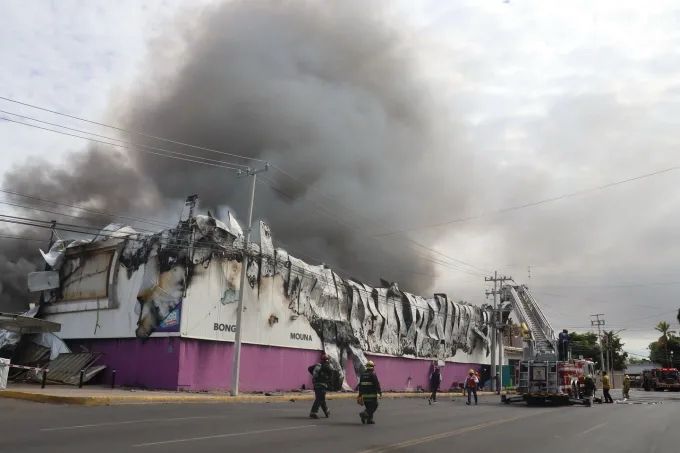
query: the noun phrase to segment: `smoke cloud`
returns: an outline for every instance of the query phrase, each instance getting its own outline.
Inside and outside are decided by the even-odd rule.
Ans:
[[[372,234],[443,217],[464,207],[468,157],[453,137],[458,136],[445,107],[438,104],[436,88],[423,75],[412,35],[374,3],[332,2],[231,1],[197,15],[187,15],[164,36],[151,43],[145,74],[127,95],[112,101],[115,120],[126,128],[267,161],[275,165],[261,177],[257,188],[255,216],[270,222],[276,243],[309,262],[320,260],[351,276],[375,283],[381,278],[398,282],[403,289],[418,292],[430,291],[437,270],[428,252],[407,246],[403,238],[377,239]],[[114,212],[134,212],[153,216],[192,193],[200,194],[202,207],[222,213],[227,205],[243,220],[247,207],[248,181],[222,169],[130,151],[122,154],[100,147],[92,147],[59,168],[44,168],[32,162],[5,174],[4,187],[56,200],[80,203]],[[2,273],[2,307],[25,296],[25,264],[12,275]],[[145,143],[175,151],[259,167],[256,162],[149,140]],[[22,253],[3,250],[1,259],[18,267],[22,257],[34,257],[37,251],[29,244]],[[7,285],[8,277],[22,284]],[[125,137],[140,143],[140,136]],[[103,222],[100,217],[86,222]]]

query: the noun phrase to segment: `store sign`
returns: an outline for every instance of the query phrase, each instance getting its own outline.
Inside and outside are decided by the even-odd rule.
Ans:
[[[236,331],[236,326],[235,324],[215,323],[213,325],[213,330],[215,331],[226,332],[230,332],[235,333]]]

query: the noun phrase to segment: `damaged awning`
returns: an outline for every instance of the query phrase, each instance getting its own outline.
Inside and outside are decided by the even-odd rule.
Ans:
[[[8,313],[0,313],[0,328],[8,331],[23,334],[29,334],[51,332],[59,332],[61,329],[61,324],[58,323],[21,315]]]

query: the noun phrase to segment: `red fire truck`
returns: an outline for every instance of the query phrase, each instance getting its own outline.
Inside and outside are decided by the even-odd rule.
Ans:
[[[677,368],[656,368],[654,369],[644,370],[642,374],[642,386],[646,392],[652,390],[657,391],[662,391],[667,389],[670,391],[680,391],[680,375]]]
[[[546,360],[536,360],[520,361],[516,371],[517,395],[512,397],[506,396],[502,399],[506,403],[525,401],[528,405],[548,404],[586,404],[583,394],[584,380],[587,375],[594,376],[594,364],[592,360],[586,359],[571,359],[566,361]]]

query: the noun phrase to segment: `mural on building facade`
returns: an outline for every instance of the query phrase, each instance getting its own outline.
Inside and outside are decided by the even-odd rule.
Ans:
[[[364,352],[390,355],[441,359],[452,358],[459,352],[466,354],[483,351],[488,356],[489,344],[489,308],[451,300],[443,293],[427,299],[401,290],[397,284],[384,282],[381,287],[372,287],[359,281],[343,278],[327,266],[309,264],[274,246],[269,226],[261,221],[252,241],[248,244],[246,282],[256,294],[260,304],[260,287],[268,281],[282,281],[283,285],[273,285],[277,300],[285,300],[292,317],[303,317],[318,335],[326,352],[338,371],[338,386],[344,381],[343,371],[348,358],[352,356],[354,369],[359,372],[366,360]],[[59,304],[66,293],[81,293],[87,289],[83,279],[92,277],[97,272],[87,270],[88,257],[86,251],[109,246],[117,250],[117,258],[112,258],[108,267],[99,266],[95,271],[104,272],[110,282],[114,280],[116,269],[128,279],[140,272],[143,276],[136,295],[137,337],[144,340],[156,332],[177,329],[182,303],[191,304],[185,298],[194,276],[206,270],[213,263],[231,271],[225,276],[220,304],[233,303],[237,298],[244,240],[242,230],[232,216],[224,223],[209,215],[197,215],[180,222],[177,227],[150,235],[140,234],[128,227],[109,226],[92,242],[66,243],[60,241],[45,255],[47,263],[60,272],[61,288],[46,293],[46,302]],[[268,320],[270,328],[279,321],[273,313]],[[83,278],[73,279],[74,269],[79,269]],[[76,292],[72,285],[80,285]]]

